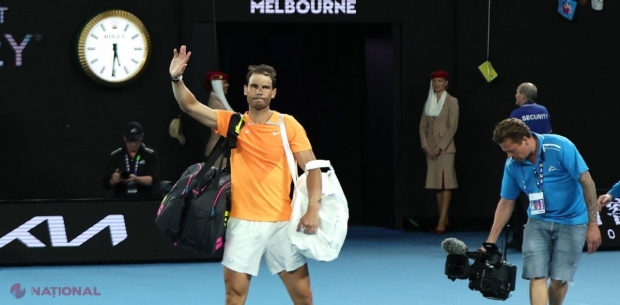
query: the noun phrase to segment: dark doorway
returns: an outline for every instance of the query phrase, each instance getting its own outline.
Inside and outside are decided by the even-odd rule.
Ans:
[[[220,69],[230,75],[230,87],[227,100],[236,111],[246,111],[247,107],[243,89],[248,65],[264,63],[274,66],[277,71],[277,95],[271,105],[274,110],[292,115],[305,127],[317,157],[331,160],[349,201],[350,225],[369,225],[392,226],[393,210],[393,125],[392,120],[396,86],[400,79],[393,67],[397,64],[393,43],[394,29],[393,24],[243,23],[217,23]],[[193,70],[188,72],[194,79],[191,84],[196,87],[201,85],[205,72],[215,67],[212,23],[201,23],[194,26],[193,40],[195,52],[192,56]]]

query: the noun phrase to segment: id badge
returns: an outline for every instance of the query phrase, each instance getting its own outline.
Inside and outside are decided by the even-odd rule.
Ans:
[[[128,182],[127,189],[127,193],[129,194],[133,194],[137,193],[137,188],[135,184],[135,182],[130,182],[129,184]]]
[[[537,193],[533,193],[529,194],[530,207],[532,216],[533,215],[541,214],[545,213],[545,204],[543,195],[542,191]]]

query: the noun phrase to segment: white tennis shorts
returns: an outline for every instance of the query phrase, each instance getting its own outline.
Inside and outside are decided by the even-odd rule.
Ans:
[[[306,258],[298,251],[293,246],[288,236],[287,229],[288,221],[274,222],[264,222],[243,220],[235,218],[229,218],[227,225],[226,240],[223,258],[222,265],[236,272],[257,276],[263,255],[265,254],[265,261],[272,275],[285,271],[291,272],[306,264]]]

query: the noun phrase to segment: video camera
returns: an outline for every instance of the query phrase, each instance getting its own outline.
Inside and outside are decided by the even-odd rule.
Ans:
[[[517,267],[502,259],[502,255],[495,243],[483,243],[483,246],[486,251],[479,250],[474,252],[468,251],[467,246],[461,241],[455,238],[448,238],[442,242],[442,248],[448,253],[445,266],[445,273],[451,281],[458,279],[469,279],[469,289],[476,291],[480,291],[485,298],[496,300],[507,300],[510,296],[510,292],[515,290]],[[469,264],[469,259],[473,259],[473,263]]]
[[[131,173],[129,171],[125,170],[123,171],[122,171],[120,175],[122,179],[129,179]]]

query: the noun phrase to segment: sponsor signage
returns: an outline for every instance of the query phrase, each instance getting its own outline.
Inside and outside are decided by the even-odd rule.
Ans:
[[[336,15],[340,14],[347,15],[356,15],[356,0],[250,0],[250,14],[300,14],[329,15]]]
[[[23,56],[24,49],[29,46],[32,41],[38,42],[42,40],[43,36],[40,34],[33,32],[32,33],[30,28],[26,29],[19,29],[20,34],[17,34],[12,31],[3,30],[9,28],[11,24],[19,20],[20,16],[17,14],[23,14],[23,12],[16,12],[16,14],[12,14],[13,10],[8,9],[10,7],[0,6],[0,68],[9,66],[14,67],[20,67],[25,65],[25,60]],[[24,31],[28,31],[24,34],[20,33]]]
[[[601,232],[602,239],[602,243],[601,248],[620,248],[620,236],[616,236],[620,231],[620,198],[615,198],[614,200],[604,207],[598,215],[598,220],[599,228]]]
[[[134,263],[158,261],[220,261],[222,256],[221,250],[212,257],[186,249],[174,246],[158,228],[155,224],[155,218],[160,202],[92,200],[58,201],[22,201],[12,202],[0,201],[0,266],[10,266],[40,264],[126,263]]]

